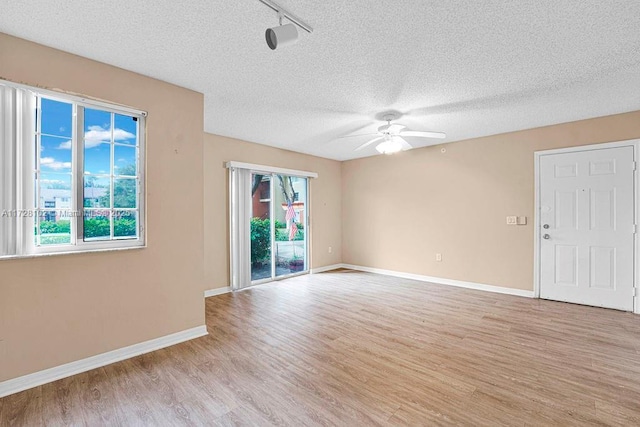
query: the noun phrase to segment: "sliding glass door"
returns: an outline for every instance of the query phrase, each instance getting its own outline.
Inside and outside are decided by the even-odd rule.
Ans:
[[[252,194],[250,228],[251,250],[251,282],[273,277],[272,264],[272,251],[271,210],[271,175],[264,175],[255,173],[251,173]]]
[[[227,163],[229,170],[229,224],[231,289],[235,291],[252,285],[308,272],[309,268],[309,180],[318,176],[313,172],[284,169],[232,161]]]
[[[259,283],[308,271],[308,245],[307,220],[308,178],[278,174],[266,174],[258,172],[251,172],[251,216],[250,220],[251,258],[251,284]]]
[[[276,268],[275,273],[276,277],[307,271],[306,217],[307,183],[307,178],[280,175],[276,175],[280,191],[277,194],[275,207],[276,213],[276,218],[274,234],[274,257]]]

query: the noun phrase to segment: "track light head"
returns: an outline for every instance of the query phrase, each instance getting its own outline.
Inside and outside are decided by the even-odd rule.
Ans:
[[[277,47],[290,45],[296,42],[298,38],[298,33],[297,29],[295,25],[290,23],[267,29],[265,34],[266,42],[270,49],[275,50]]]

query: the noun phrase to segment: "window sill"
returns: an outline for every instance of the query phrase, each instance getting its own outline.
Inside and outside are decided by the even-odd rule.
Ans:
[[[58,252],[36,253],[21,255],[0,256],[0,261],[37,258],[67,255],[76,255],[96,253],[114,252],[134,250],[138,250],[147,248],[146,244],[142,245],[125,247],[104,248],[94,249],[78,250],[62,251]]]

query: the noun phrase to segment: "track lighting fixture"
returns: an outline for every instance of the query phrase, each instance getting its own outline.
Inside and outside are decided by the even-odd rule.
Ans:
[[[289,45],[295,43],[298,39],[298,32],[296,26],[310,33],[314,30],[311,27],[305,23],[301,19],[287,11],[275,3],[269,0],[258,0],[262,3],[278,13],[279,23],[280,25],[276,27],[268,28],[265,33],[266,42],[270,49],[274,50],[279,47]],[[283,18],[287,18],[291,23],[283,25]]]
[[[270,49],[274,50],[278,47],[293,44],[298,41],[298,32],[294,24],[288,24],[284,25],[280,24],[280,26],[275,27],[267,29],[265,34],[266,42]]]

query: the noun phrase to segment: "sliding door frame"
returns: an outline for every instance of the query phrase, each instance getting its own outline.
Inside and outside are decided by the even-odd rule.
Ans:
[[[269,210],[270,224],[271,250],[271,277],[257,280],[252,280],[249,287],[253,286],[302,275],[310,273],[310,241],[311,239],[309,227],[310,222],[309,217],[310,207],[309,209],[310,191],[310,177],[306,176],[297,175],[290,173],[266,172],[259,170],[251,169],[250,174],[256,174],[267,175],[271,177],[270,182],[270,206]],[[304,255],[305,267],[303,271],[288,274],[279,276],[276,273],[277,267],[275,229],[275,219],[276,207],[274,202],[276,185],[275,183],[278,175],[302,178],[306,179],[305,198],[304,202],[305,212],[303,220],[305,254]]]
[[[230,227],[229,233],[230,241],[230,274],[232,291],[239,291],[257,285],[310,273],[312,269],[311,254],[312,237],[311,208],[311,178],[318,178],[318,174],[314,172],[288,169],[234,161],[228,161],[225,166],[231,171],[238,169],[244,169],[251,173],[274,176],[279,175],[284,175],[301,178],[306,178],[306,193],[304,223],[305,241],[305,270],[277,277],[274,270],[276,260],[272,259],[272,277],[255,281],[250,281],[250,272],[248,278],[250,283],[245,286],[234,285],[235,278],[240,274],[240,259],[247,255],[242,255],[242,243],[238,241],[239,227],[243,226],[237,223],[239,219],[234,214],[234,206],[238,206],[237,193],[234,189],[233,180],[230,173],[229,189],[230,193],[229,203]],[[271,225],[272,247],[272,258],[275,251],[275,221],[270,221]],[[271,218],[275,217],[275,205],[271,202],[270,211]],[[274,195],[274,182],[272,178],[270,192]],[[251,263],[249,258],[247,262]]]

